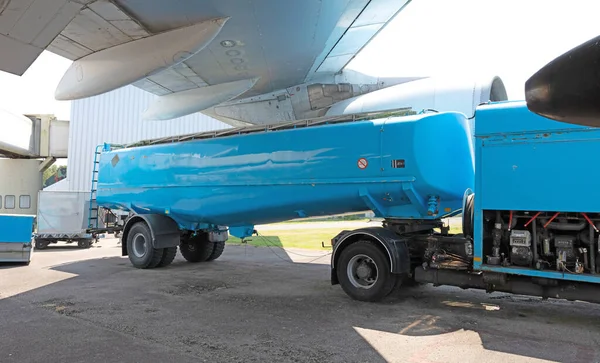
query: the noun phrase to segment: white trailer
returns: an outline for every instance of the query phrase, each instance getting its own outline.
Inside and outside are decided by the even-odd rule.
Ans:
[[[43,249],[54,243],[61,242],[72,243],[76,242],[80,248],[89,248],[97,239],[97,235],[89,230],[89,214],[90,192],[56,191],[48,191],[44,190],[39,192],[38,197],[37,224],[37,231],[34,236],[36,249]],[[99,227],[104,227],[103,221],[99,219],[98,223]]]

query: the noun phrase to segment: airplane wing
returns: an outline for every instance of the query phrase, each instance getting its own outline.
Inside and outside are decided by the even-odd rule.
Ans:
[[[244,97],[256,96],[320,79],[341,72],[354,56],[411,0],[206,0],[202,1],[164,0],[0,0],[0,69],[21,76],[44,49],[75,61],[97,54],[95,61],[108,69],[115,68],[111,76],[116,79],[126,72],[108,61],[118,62],[123,52],[112,53],[111,57],[100,57],[103,51],[120,46],[174,30],[215,19],[228,19],[194,54],[183,56],[184,62],[169,62],[160,69],[145,73],[146,76],[123,80],[152,93],[161,96],[195,89],[252,79],[251,88],[243,91]],[[154,55],[141,52],[135,55],[141,67]],[[74,99],[88,95],[84,92],[74,96],[67,96],[61,99]],[[75,76],[81,77],[81,70],[76,70]],[[108,87],[118,88],[117,83]],[[164,46],[156,42],[156,47]]]

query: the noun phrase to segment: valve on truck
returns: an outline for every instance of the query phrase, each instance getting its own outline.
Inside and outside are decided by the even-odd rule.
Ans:
[[[501,223],[496,223],[494,228],[492,232],[493,243],[492,252],[492,256],[488,256],[488,263],[494,265],[500,265],[501,260],[500,251],[501,242],[502,236],[502,227]]]

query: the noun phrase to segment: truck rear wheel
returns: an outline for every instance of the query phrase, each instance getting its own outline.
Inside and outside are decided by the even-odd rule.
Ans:
[[[165,249],[157,249],[153,247],[151,233],[149,227],[143,222],[136,222],[131,228],[127,237],[127,249],[129,258],[134,267],[144,269],[157,267],[162,260]]]
[[[209,241],[205,234],[201,233],[200,234],[182,240],[180,244],[180,251],[183,257],[189,262],[202,262],[206,261],[211,257],[215,247],[215,243]]]
[[[214,242],[214,248],[210,256],[207,260],[207,261],[211,261],[216,259],[219,258],[222,254],[224,250],[225,246],[225,242]]]
[[[390,272],[390,262],[387,255],[373,242],[368,240],[360,240],[346,247],[341,253],[336,269],[337,276],[342,289],[351,297],[355,300],[373,302],[378,301],[389,295],[396,284],[398,276]]]
[[[177,253],[177,247],[169,247],[164,249],[164,250],[163,256],[157,267],[162,267],[167,266],[171,264],[175,258]]]

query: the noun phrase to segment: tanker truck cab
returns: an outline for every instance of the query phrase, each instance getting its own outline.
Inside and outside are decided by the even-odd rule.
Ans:
[[[407,286],[414,282],[470,288],[534,296],[600,302],[600,195],[595,178],[572,178],[583,170],[593,172],[597,153],[590,150],[600,150],[600,129],[555,121],[530,112],[524,102],[513,101],[479,105],[475,116],[474,193],[469,188],[464,191],[462,206],[458,212],[462,214],[462,233],[452,235],[441,225],[441,218],[403,220],[404,215],[387,215],[383,227],[367,230],[343,231],[332,239],[331,284],[340,284],[343,290],[354,299],[365,301],[379,301],[393,290]],[[549,180],[543,175],[559,168]]]

